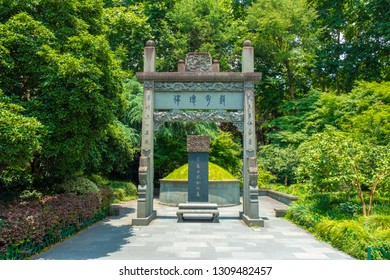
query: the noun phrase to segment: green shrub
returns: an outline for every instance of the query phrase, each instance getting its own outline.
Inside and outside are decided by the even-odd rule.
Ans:
[[[344,201],[346,202],[341,202],[337,207],[339,211],[347,215],[354,216],[361,213],[362,212],[362,208],[361,204],[358,204],[351,201]]]
[[[374,234],[373,232],[375,238],[378,240],[386,240],[388,244],[389,242],[390,244],[390,228],[382,230],[375,231]]]
[[[56,186],[56,189],[60,191],[61,192],[72,194],[78,194],[95,193],[99,193],[99,189],[95,183],[88,179],[84,177],[73,177],[66,180],[62,183]]]
[[[137,194],[137,190],[136,186],[132,183],[130,182],[116,181],[112,181],[107,185],[109,189],[110,188],[113,193],[114,201],[114,202],[125,201],[131,200],[136,198]]]
[[[288,209],[286,213],[286,218],[287,218],[293,221],[303,227],[310,230],[310,229],[314,228],[317,223],[321,221],[321,216],[316,213],[312,212],[309,206],[300,204],[294,203]]]
[[[111,203],[113,202],[114,198],[114,194],[112,190],[108,187],[106,186],[103,186],[99,187],[99,189],[100,192],[102,209],[104,210],[108,210]]]
[[[259,166],[258,167],[258,182],[257,182],[259,187],[262,188],[265,186],[267,186],[271,183],[273,183],[276,181],[277,177],[271,173],[271,172],[264,169]]]
[[[89,176],[88,179],[95,183],[98,187],[106,186],[109,182],[106,178],[100,175],[96,174],[93,174]]]
[[[377,196],[374,206],[374,214],[366,218],[362,217],[361,206],[357,198],[347,200],[345,196],[342,192],[336,192],[334,193],[317,193],[300,197],[300,199],[292,204],[287,211],[286,217],[295,223],[307,229],[318,237],[328,242],[333,246],[358,259],[367,259],[368,255],[367,248],[373,248],[373,259],[389,259],[388,252],[390,252],[390,221],[389,208],[387,200]],[[279,186],[273,187],[279,191],[291,187]]]
[[[367,217],[364,221],[364,226],[371,231],[374,232],[390,229],[390,216],[386,215],[375,215]]]
[[[353,220],[335,221],[327,219],[323,219],[317,226],[316,235],[325,240],[330,242],[333,246],[345,252],[350,255],[359,259],[367,259],[367,249],[374,241],[372,237],[366,229],[362,225],[359,221]]]

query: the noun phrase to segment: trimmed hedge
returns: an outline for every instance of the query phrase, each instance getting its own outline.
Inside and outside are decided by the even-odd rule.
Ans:
[[[112,197],[110,190],[105,189],[98,193],[87,193],[82,195],[68,194],[62,194],[51,196],[47,196],[40,199],[28,199],[30,200],[17,199],[6,204],[0,204],[0,259],[25,259],[43,249],[43,248],[71,235],[83,228],[107,216],[109,211],[109,202]]]

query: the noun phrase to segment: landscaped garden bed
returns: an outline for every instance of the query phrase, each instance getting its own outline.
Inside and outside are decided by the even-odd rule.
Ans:
[[[110,184],[105,185],[99,183],[100,188],[92,181],[84,177],[71,177],[56,186],[58,194],[46,195],[36,191],[26,191],[19,195],[7,200],[0,201],[0,259],[26,259],[51,245],[56,243],[72,235],[84,228],[106,217],[109,213],[111,203],[114,197],[114,193],[111,189]]]
[[[390,207],[388,198],[378,196],[373,203],[373,210],[371,215],[367,217],[363,217],[361,204],[358,199],[349,198],[348,201],[343,193],[310,193],[306,186],[302,185],[294,185],[292,186],[275,186],[272,188],[279,192],[283,192],[298,195],[299,199],[291,204],[287,211],[286,218],[313,233],[316,237],[329,243],[336,248],[358,259],[390,259]],[[367,251],[371,251],[369,256]]]

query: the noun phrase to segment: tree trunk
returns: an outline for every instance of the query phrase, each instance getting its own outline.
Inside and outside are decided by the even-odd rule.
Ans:
[[[4,161],[2,162],[0,162],[0,175],[4,170],[5,168],[8,164],[8,162]]]
[[[357,168],[354,164],[352,167],[354,171],[356,179],[356,186],[358,191],[359,197],[361,201],[362,205],[363,216],[366,217],[367,217],[366,205],[364,199],[363,193],[361,187],[361,185],[359,181],[359,176]],[[353,182],[352,183],[353,185]]]
[[[284,63],[287,71],[288,84],[290,96],[292,100],[295,99],[295,89],[293,84],[294,84],[293,78],[293,74],[291,69],[290,64],[288,59],[285,59]]]
[[[376,180],[372,186],[371,189],[369,202],[369,206],[367,215],[369,216],[371,214],[372,208],[373,198],[375,194],[376,190],[377,187],[381,179],[382,178],[378,176]]]
[[[360,185],[358,182],[358,187],[357,185],[359,195],[362,205],[363,216],[366,217],[367,217],[366,205],[365,203],[363,193]]]
[[[340,58],[339,54],[337,51],[337,61],[335,77],[336,81],[336,95],[339,96],[340,94],[340,80],[339,76]],[[337,44],[338,50],[341,48],[341,33],[338,29],[337,31]]]

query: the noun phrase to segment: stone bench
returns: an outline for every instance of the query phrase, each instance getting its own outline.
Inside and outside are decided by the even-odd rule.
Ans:
[[[180,202],[178,211],[176,213],[178,218],[178,222],[182,222],[186,219],[194,219],[199,218],[199,215],[210,215],[212,216],[211,220],[215,223],[218,222],[219,212],[217,208],[217,204],[213,203],[181,203]],[[186,214],[191,215],[184,218],[184,214]]]
[[[275,207],[274,209],[275,213],[275,217],[284,217],[286,213],[287,209],[286,207]]]

